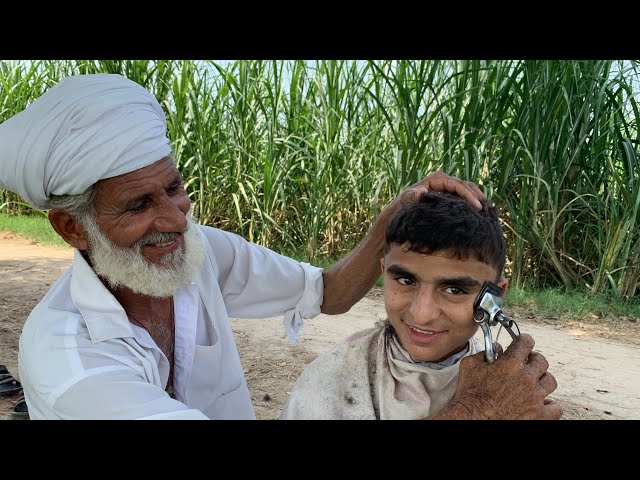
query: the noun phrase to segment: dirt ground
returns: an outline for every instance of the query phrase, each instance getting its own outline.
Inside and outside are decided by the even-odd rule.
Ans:
[[[505,305],[505,312],[516,319],[522,331],[532,334],[536,340],[536,350],[544,354],[559,385],[552,397],[564,406],[564,419],[640,419],[640,324],[623,318],[610,321],[594,318],[570,322],[540,317],[531,311],[511,310]],[[321,315],[306,322],[298,346],[291,346],[287,341],[281,318],[258,320],[233,319],[232,323],[256,413],[258,419],[276,419],[295,380],[306,364],[353,332],[372,326],[378,320],[384,318],[384,307],[380,289],[374,289],[346,314],[333,316]],[[72,249],[39,245],[6,232],[0,232],[0,362],[18,379],[17,362],[18,340],[24,320],[51,285],[71,263]],[[13,419],[11,412],[17,395],[0,397],[0,419]],[[498,340],[506,347],[510,338],[504,331]]]

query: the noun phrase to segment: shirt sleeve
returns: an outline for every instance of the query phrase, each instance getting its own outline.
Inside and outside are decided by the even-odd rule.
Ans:
[[[300,263],[301,267],[304,269],[305,277],[305,287],[302,296],[293,309],[287,310],[284,314],[284,325],[289,341],[292,345],[296,344],[304,323],[303,318],[313,318],[320,313],[320,306],[322,302],[323,288],[322,269],[314,267],[307,263]]]
[[[323,269],[303,262],[299,262],[262,246],[249,242],[241,236],[208,227],[203,230],[208,241],[220,288],[229,316],[239,318],[265,318],[284,315],[284,326],[291,343],[295,343],[303,324],[303,320],[319,315],[323,297]]]

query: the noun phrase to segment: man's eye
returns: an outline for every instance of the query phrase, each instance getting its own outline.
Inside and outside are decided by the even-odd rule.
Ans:
[[[171,186],[166,190],[168,194],[172,195],[173,194],[177,193],[182,187],[182,185],[180,184],[176,184],[172,186]]]
[[[142,201],[137,203],[132,206],[130,206],[128,210],[135,213],[137,212],[141,212],[146,207],[147,203],[146,201]]]

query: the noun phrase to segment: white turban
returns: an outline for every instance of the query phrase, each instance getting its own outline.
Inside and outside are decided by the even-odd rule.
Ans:
[[[99,180],[131,172],[149,165],[169,155],[171,151],[166,133],[166,118],[154,95],[138,84],[122,76],[113,74],[95,74],[66,77],[22,111],[0,125],[0,187],[17,193],[37,209],[49,209],[49,195],[80,194]]]

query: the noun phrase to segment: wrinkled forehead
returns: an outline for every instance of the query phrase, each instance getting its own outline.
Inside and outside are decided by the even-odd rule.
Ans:
[[[175,165],[174,160],[170,157],[165,157],[150,165],[128,173],[101,180],[96,183],[96,204],[107,200],[111,203],[127,202],[134,198],[153,194],[164,189],[168,186],[177,182],[182,183],[181,176]]]

